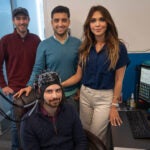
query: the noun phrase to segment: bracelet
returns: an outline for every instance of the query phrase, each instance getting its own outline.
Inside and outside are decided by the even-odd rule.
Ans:
[[[119,107],[119,104],[117,103],[113,103],[110,105],[117,107]]]

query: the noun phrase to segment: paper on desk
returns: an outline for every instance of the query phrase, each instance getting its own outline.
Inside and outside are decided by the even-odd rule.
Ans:
[[[114,147],[114,150],[144,150],[146,149],[133,148],[126,148],[118,147]]]

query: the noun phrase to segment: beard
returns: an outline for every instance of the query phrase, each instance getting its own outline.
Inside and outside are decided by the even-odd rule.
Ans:
[[[61,101],[61,100],[62,99],[59,98],[55,99],[47,101],[44,100],[44,104],[48,106],[48,107],[55,108],[59,106]]]
[[[68,31],[67,29],[66,31],[65,31],[61,33],[60,33],[56,31],[53,33],[57,36],[64,37]]]
[[[22,34],[27,32],[28,25],[24,24],[17,26],[16,29],[19,33],[23,33]]]

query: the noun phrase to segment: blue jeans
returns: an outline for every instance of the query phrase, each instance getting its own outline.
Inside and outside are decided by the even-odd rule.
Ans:
[[[18,130],[16,124],[16,122],[11,122],[11,139],[12,145],[11,146],[11,150],[18,150],[19,146],[19,141]],[[15,107],[11,106],[11,118],[14,119],[15,119],[14,112],[14,108]],[[9,99],[13,100],[13,95],[9,95]]]

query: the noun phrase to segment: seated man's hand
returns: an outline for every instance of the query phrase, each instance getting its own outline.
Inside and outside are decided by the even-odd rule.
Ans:
[[[28,96],[32,89],[31,85],[30,87],[29,85],[28,87],[20,89],[15,95],[14,93],[14,97],[19,98],[24,92],[26,96]]]

